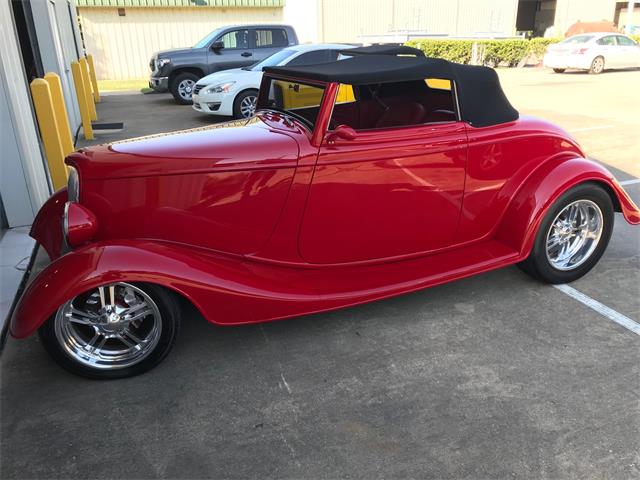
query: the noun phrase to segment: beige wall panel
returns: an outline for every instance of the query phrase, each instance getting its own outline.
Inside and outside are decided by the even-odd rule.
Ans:
[[[554,25],[561,35],[574,23],[578,21],[584,22],[603,21],[601,20],[613,21],[615,12],[616,0],[557,0],[556,6],[555,23]]]
[[[79,10],[87,51],[93,54],[96,64],[96,74],[99,79],[128,79],[147,78],[150,74],[148,63],[153,53],[159,50],[191,46],[214,29],[225,25],[251,23],[282,23],[283,16],[281,8],[132,8],[126,8],[126,16],[119,17],[116,8],[80,8]]]
[[[364,36],[383,35],[403,31],[426,33],[432,35],[469,36],[484,34],[507,36],[515,34],[515,22],[518,0],[336,0],[319,0],[321,7],[320,38],[326,41],[344,41],[357,42]]]

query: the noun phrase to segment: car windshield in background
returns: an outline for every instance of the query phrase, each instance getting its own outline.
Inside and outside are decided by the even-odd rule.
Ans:
[[[565,44],[577,44],[586,43],[595,37],[592,35],[578,35],[566,39],[560,42],[560,43]]]
[[[262,71],[263,67],[273,66],[277,66],[282,62],[296,53],[295,50],[289,49],[285,49],[277,52],[258,63],[242,68],[245,70],[258,71]]]
[[[216,29],[208,34],[194,45],[193,48],[203,48],[207,46],[212,40],[214,38],[223,30],[221,29]]]
[[[261,98],[257,109],[265,108],[274,110],[289,114],[299,120],[312,130],[315,124],[323,97],[325,88],[322,86],[273,78],[269,78],[267,87],[268,99]]]

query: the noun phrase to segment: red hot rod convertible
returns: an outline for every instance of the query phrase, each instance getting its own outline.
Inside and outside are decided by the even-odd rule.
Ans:
[[[605,168],[587,159],[577,143],[563,130],[538,118],[520,117],[505,97],[494,70],[428,58],[410,48],[374,46],[344,51],[345,59],[322,65],[266,68],[254,118],[83,149],[65,159],[70,168],[69,186],[55,193],[38,214],[30,233],[48,254],[52,262],[28,284],[12,315],[11,335],[22,339],[38,330],[45,347],[59,364],[75,373],[95,378],[125,377],[146,371],[160,362],[172,348],[180,324],[176,296],[189,300],[212,324],[229,325],[268,321],[350,306],[421,289],[515,263],[542,282],[567,283],[587,273],[603,254],[611,235],[616,210],[631,224],[640,224],[639,209]]]

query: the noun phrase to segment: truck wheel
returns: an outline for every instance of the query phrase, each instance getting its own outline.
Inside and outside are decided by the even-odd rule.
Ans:
[[[257,90],[245,90],[237,95],[234,101],[233,112],[235,118],[247,118],[252,117],[255,112],[256,104],[257,100],[258,92]]]
[[[605,62],[603,57],[601,56],[597,56],[592,62],[589,71],[590,74],[601,74],[604,69]]]
[[[563,68],[553,68],[553,71],[556,73],[562,73],[567,69]]]
[[[57,363],[72,373],[94,379],[110,379],[134,376],[149,370],[161,362],[173,347],[180,324],[180,316],[176,301],[171,293],[158,286],[150,284],[131,284],[119,282],[104,285],[78,295],[61,306],[57,311],[39,330],[39,335],[45,348]]]
[[[523,270],[539,280],[552,284],[569,283],[583,276],[595,266],[604,252],[610,239],[614,222],[614,213],[612,201],[608,193],[598,185],[591,183],[585,183],[575,187],[561,196],[551,208],[542,221],[530,256],[519,265]]]
[[[188,72],[178,73],[172,81],[170,87],[170,91],[178,104],[184,105],[188,105],[192,104],[192,93],[196,83],[199,79],[198,75]]]

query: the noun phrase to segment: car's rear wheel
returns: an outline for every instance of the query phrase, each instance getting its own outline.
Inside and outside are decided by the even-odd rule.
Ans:
[[[589,73],[594,74],[601,74],[604,69],[605,64],[604,57],[600,56],[598,56],[593,59],[589,71]]]
[[[251,89],[253,90],[246,90],[238,94],[234,101],[233,114],[234,112],[234,118],[250,118],[255,112],[257,100],[258,92],[259,91]]]
[[[564,68],[553,68],[553,71],[556,73],[561,73],[565,72],[566,69]]]
[[[57,311],[38,331],[45,348],[60,365],[73,373],[91,378],[104,379],[128,377],[148,371],[162,361],[174,344],[180,323],[179,312],[176,302],[171,293],[158,286],[147,284],[131,284],[119,282],[104,285],[80,294],[62,305]]]
[[[612,201],[608,193],[598,185],[591,183],[584,183],[563,194],[547,213],[540,226],[530,256],[519,265],[523,270],[542,281],[555,284],[571,282],[583,276],[595,266],[607,247],[614,223],[614,213]]]
[[[171,80],[170,90],[176,102],[182,105],[188,105],[192,104],[192,96],[196,83],[199,79],[199,77],[193,73],[189,72],[182,72],[177,75]]]

